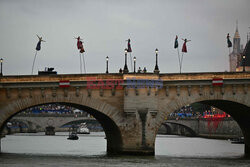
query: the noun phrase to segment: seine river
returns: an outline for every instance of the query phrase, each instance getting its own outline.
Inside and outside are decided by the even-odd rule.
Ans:
[[[243,159],[244,148],[244,144],[232,144],[226,140],[218,140],[198,138],[181,137],[177,136],[158,135],[156,141],[156,156],[113,156],[111,157],[106,155],[106,141],[104,138],[104,133],[99,132],[97,133],[92,133],[89,135],[79,135],[79,140],[75,141],[67,140],[67,133],[56,133],[56,136],[44,136],[44,133],[28,134],[21,134],[9,135],[1,139],[2,154],[0,154],[0,167],[9,167],[13,166],[20,167],[41,166],[46,167],[83,166],[94,167],[99,166],[130,167],[139,166],[148,167],[165,166],[170,167],[183,166],[187,167],[206,166],[250,166],[250,159]]]

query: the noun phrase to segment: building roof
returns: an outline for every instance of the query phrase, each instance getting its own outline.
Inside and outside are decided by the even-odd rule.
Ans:
[[[250,39],[247,43],[245,48],[243,52],[243,56],[245,56],[245,66],[250,66]],[[241,66],[243,66],[243,60],[241,63]]]

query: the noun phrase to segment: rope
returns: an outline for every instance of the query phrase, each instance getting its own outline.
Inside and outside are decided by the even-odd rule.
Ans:
[[[229,53],[228,57],[229,57],[231,52],[230,46],[229,48]],[[229,72],[230,70],[230,62],[229,64]],[[226,57],[226,62],[228,62],[228,58],[227,59]],[[230,61],[230,58],[229,59]]]
[[[36,51],[33,62],[31,75],[33,75],[33,71],[36,58],[37,54],[37,51]]]
[[[131,72],[133,69],[132,58],[131,53],[130,51],[130,56],[131,68]]]
[[[179,48],[177,46],[178,59],[179,63],[180,72],[181,74],[181,65],[179,52]]]

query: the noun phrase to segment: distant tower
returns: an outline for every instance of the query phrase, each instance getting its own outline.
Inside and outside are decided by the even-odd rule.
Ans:
[[[238,29],[238,21],[236,21],[236,29],[233,40],[233,49],[232,53],[229,54],[230,71],[232,72],[236,71],[236,69],[240,64],[241,60],[241,56],[240,53],[242,52],[242,48],[240,44],[240,37]]]
[[[240,37],[238,29],[238,21],[236,21],[236,29],[235,34],[233,40],[233,52],[237,54],[240,53]]]

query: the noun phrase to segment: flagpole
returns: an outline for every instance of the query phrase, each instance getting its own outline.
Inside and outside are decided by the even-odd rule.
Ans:
[[[181,72],[183,60],[184,51],[183,53],[182,51],[181,63],[180,70],[180,74]]]
[[[181,72],[181,65],[180,61],[179,48],[177,47],[178,58],[179,62],[180,74]]]
[[[133,68],[132,61],[131,52],[130,53],[130,57],[131,67],[131,71]]]
[[[36,59],[37,53],[37,49],[36,51],[33,62],[31,75],[33,75],[34,64]]]
[[[229,55],[228,54],[229,59],[230,62],[230,58],[229,56],[230,56],[231,50],[229,46]],[[230,70],[230,63],[229,64],[229,72]],[[225,60],[228,60],[228,58],[227,59]]]
[[[86,66],[84,57],[84,53],[82,53],[82,57],[84,66],[84,71],[86,75]]]
[[[81,53],[79,53],[80,59],[80,72],[82,75],[82,66]]]

